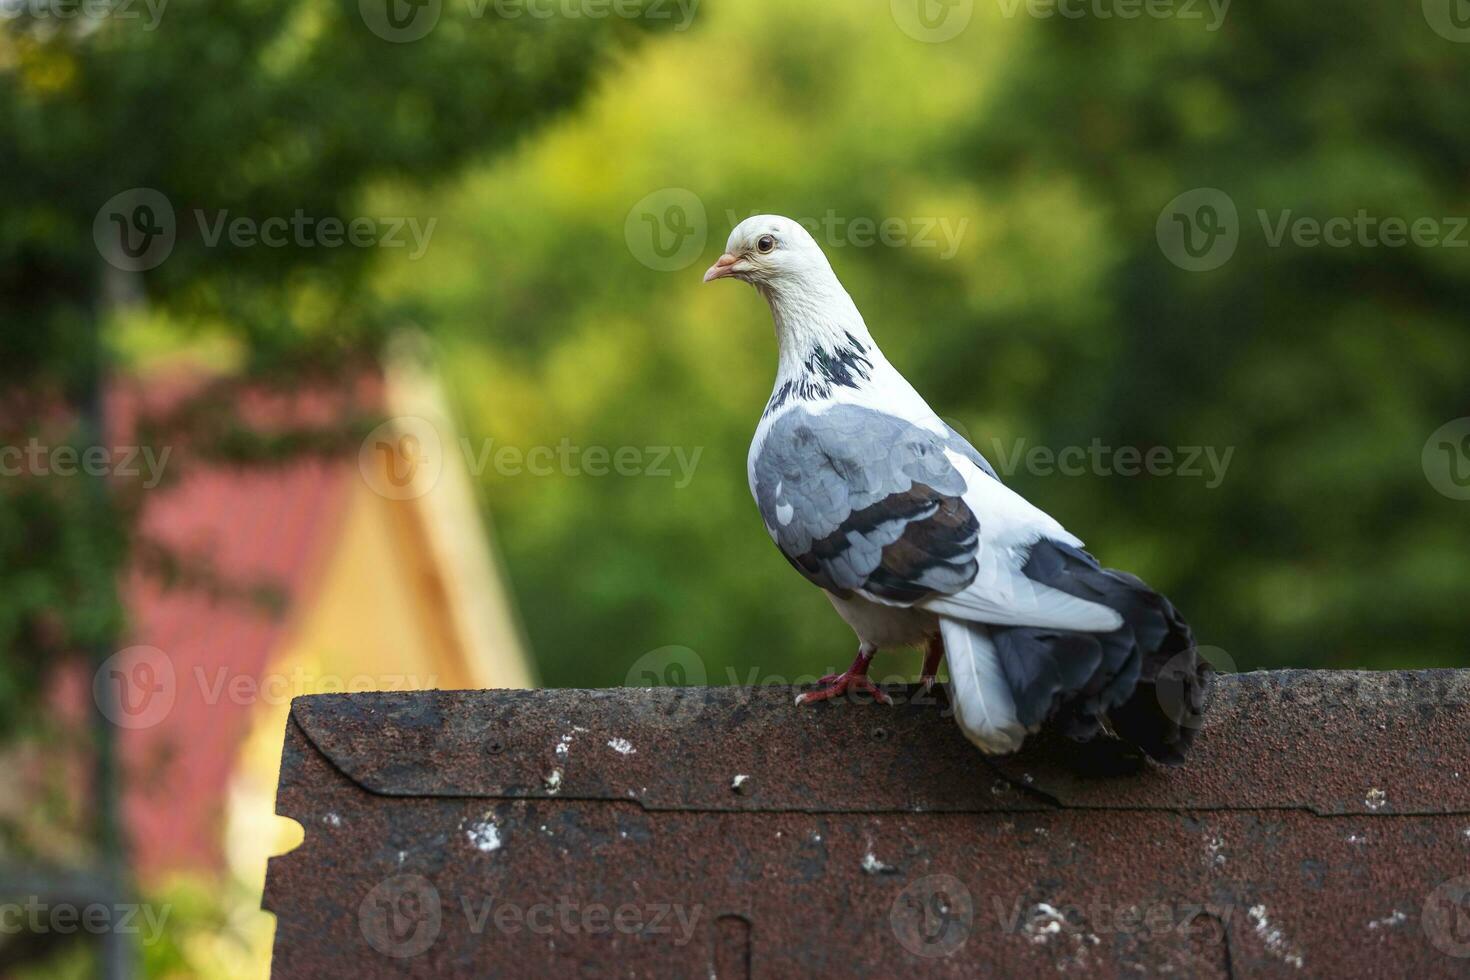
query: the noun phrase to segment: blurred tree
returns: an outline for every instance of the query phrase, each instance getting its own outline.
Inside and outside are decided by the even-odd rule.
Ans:
[[[544,677],[552,684],[624,683],[644,652],[675,644],[697,652],[692,679],[720,683],[797,679],[846,665],[851,636],[816,590],[801,584],[768,541],[745,488],[745,450],[769,390],[776,360],[765,306],[749,289],[698,282],[735,222],[757,210],[807,219],[890,357],[1026,495],[1080,534],[1107,564],[1132,569],[1175,598],[1226,666],[1406,666],[1463,662],[1470,538],[1464,503],[1437,493],[1420,464],[1422,446],[1439,424],[1468,414],[1470,270],[1463,248],[1270,248],[1256,215],[1465,216],[1470,142],[1456,96],[1470,80],[1466,49],[1439,36],[1417,10],[1354,2],[1328,16],[1275,4],[1230,7],[1225,19],[1027,17],[1028,5],[975,4],[973,22],[951,41],[930,45],[905,32],[884,5],[751,2],[710,7],[700,32],[650,44],[583,113],[423,207],[449,213],[433,283],[387,267],[376,287],[442,327],[470,424],[499,446],[672,447],[702,451],[691,478],[595,476],[571,466],[540,474],[487,461],[481,473]],[[1155,230],[1173,198],[1198,186],[1221,188],[1239,209],[1238,252],[1221,267],[1193,273],[1173,264]],[[688,189],[704,251],[672,272],[641,252],[637,204]],[[1089,454],[1079,475],[1027,463],[1027,451],[1074,446]],[[1131,459],[1157,446],[1175,451],[1170,475],[1120,475]],[[898,220],[901,240],[887,248],[861,227]],[[889,657],[875,669],[911,674],[916,664]]]
[[[465,162],[505,148],[578,99],[600,65],[661,20],[503,17],[496,5],[407,4],[396,0],[178,0],[169,4],[80,5],[68,3],[6,5],[0,46],[0,235],[1,445],[22,448],[48,418],[47,444],[99,438],[69,430],[63,403],[84,414],[108,360],[110,335],[97,336],[109,307],[141,297],[187,330],[227,337],[251,373],[284,383],[295,373],[348,374],[344,367],[372,354],[397,311],[361,295],[362,273],[382,250],[335,243],[363,212],[363,189],[386,183],[427,183],[453,173]],[[0,727],[29,718],[38,672],[59,651],[107,644],[119,628],[110,584],[126,553],[127,516],[89,502],[87,480],[0,477]],[[273,244],[232,236],[220,222],[283,220]]]
[[[1044,20],[1029,32],[989,111],[959,133],[943,154],[945,169],[1009,199],[1043,188],[1070,188],[1097,219],[1089,251],[1104,257],[1105,272],[1082,293],[1063,275],[1064,329],[1018,395],[1054,443],[1234,448],[1233,464],[1218,485],[1180,478],[1068,480],[1048,497],[1108,557],[1127,544],[1197,622],[1203,642],[1218,646],[1240,666],[1403,667],[1462,663],[1470,612],[1460,599],[1470,578],[1470,526],[1465,503],[1436,491],[1420,458],[1428,438],[1445,422],[1470,415],[1470,334],[1463,319],[1470,302],[1470,133],[1459,93],[1470,87],[1470,55],[1433,28],[1431,4],[1402,8],[1353,1],[1324,17],[1286,2],[1231,8],[1216,32],[1201,21]],[[1232,234],[1197,272],[1165,259],[1158,223],[1187,221],[1199,252],[1213,216]],[[990,318],[991,352],[1004,362],[1035,349],[1031,319],[1019,310]],[[966,380],[952,365],[933,361],[938,391],[962,399]],[[1324,239],[1280,231],[1302,220],[1338,226]],[[1427,246],[1391,229],[1428,220],[1437,240]]]
[[[140,305],[172,327],[225,340],[250,378],[287,385],[308,373],[329,384],[373,356],[396,311],[380,302],[365,302],[360,287],[379,235],[405,236],[363,212],[364,190],[374,185],[428,183],[454,173],[465,162],[499,152],[576,101],[607,61],[645,32],[670,22],[653,17],[535,17],[497,4],[391,0],[201,0],[104,4],[0,2],[0,439],[6,453],[0,483],[0,736],[43,722],[39,692],[47,671],[70,656],[105,657],[124,633],[113,584],[129,556],[137,488],[75,475],[77,454],[103,443],[102,384],[121,342],[114,310]],[[103,868],[115,869],[115,822],[107,817],[113,780],[103,737],[97,795]],[[178,409],[175,419],[210,419],[230,406],[229,390],[214,387],[206,410]],[[35,443],[48,448],[41,464],[14,455]],[[15,858],[15,838],[0,839],[0,859]],[[181,452],[170,462],[170,479],[189,463]],[[286,439],[279,445],[322,445],[323,438]],[[221,449],[195,439],[192,453]],[[238,218],[259,231],[232,232]]]

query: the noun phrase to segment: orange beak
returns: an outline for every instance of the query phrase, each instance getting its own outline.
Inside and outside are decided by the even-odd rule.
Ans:
[[[726,252],[708,269],[704,276],[703,281],[707,283],[717,279],[732,277],[735,274],[733,268],[738,260],[736,256]]]

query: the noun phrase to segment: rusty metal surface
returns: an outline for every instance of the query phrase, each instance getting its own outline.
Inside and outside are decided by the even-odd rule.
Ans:
[[[296,699],[289,725],[277,810],[305,826],[304,844],[270,863],[264,906],[278,915],[274,976],[616,976],[687,977],[1081,975],[1279,976],[1470,975],[1470,700],[1465,672],[1433,671],[1389,674],[1280,672],[1223,678],[1189,764],[1172,770],[1044,739],[1014,758],[987,761],[960,737],[941,694],[925,700],[909,688],[895,708],[846,702],[796,710],[788,688],[744,688],[330,695]]]

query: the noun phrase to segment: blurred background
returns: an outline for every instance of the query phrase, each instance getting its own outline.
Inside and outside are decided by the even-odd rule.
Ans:
[[[1470,7],[1462,0],[1410,4],[1092,0],[227,0],[0,0],[0,836],[0,977],[264,977],[273,922],[258,908],[266,858],[299,842],[303,829],[273,814],[275,779],[290,697],[321,691],[440,687],[797,683],[846,665],[850,632],[771,546],[746,489],[745,452],[774,378],[775,348],[766,306],[751,289],[699,282],[736,222],[755,212],[802,219],[822,245],[890,358],[1020,491],[1079,533],[1105,563],[1134,571],[1176,600],[1220,669],[1466,666],[1470,577]],[[877,675],[913,677],[918,658],[886,655]]]

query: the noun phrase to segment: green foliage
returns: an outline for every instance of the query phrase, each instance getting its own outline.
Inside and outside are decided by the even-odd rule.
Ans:
[[[443,215],[433,278],[393,268],[376,281],[378,296],[404,301],[440,331],[469,431],[500,446],[702,447],[694,481],[484,469],[484,490],[544,677],[550,684],[620,684],[640,653],[672,643],[696,649],[712,683],[800,677],[847,664],[853,641],[819,594],[794,575],[769,542],[746,491],[745,449],[770,389],[776,355],[764,302],[742,285],[699,283],[735,219],[760,210],[807,218],[935,218],[966,227],[958,250],[854,245],[845,233],[818,235],[887,354],[998,465],[1025,447],[1209,447],[1234,454],[1218,487],[1191,476],[1062,475],[1012,467],[1006,479],[1081,535],[1106,563],[1134,570],[1176,599],[1201,636],[1240,666],[1398,666],[1457,663],[1470,614],[1457,598],[1470,571],[1466,505],[1435,492],[1419,464],[1423,443],[1440,423],[1470,413],[1466,384],[1470,274],[1463,249],[1269,247],[1255,214],[1446,216],[1470,213],[1464,182],[1470,151],[1462,102],[1470,61],[1411,9],[1355,1],[1329,15],[1281,2],[1232,7],[1219,31],[1200,21],[1009,18],[987,3],[959,39],[931,46],[898,30],[885,4],[747,2],[709,7],[700,30],[646,47],[585,111],[451,190],[413,203]],[[1239,206],[1242,239],[1234,259],[1214,271],[1185,272],[1161,252],[1154,225],[1171,198],[1198,185],[1224,189]],[[623,237],[632,205],[662,187],[695,191],[710,217],[702,261],[673,274],[644,267]],[[894,657],[877,669],[915,670]]]
[[[391,303],[364,302],[363,274],[386,250],[291,240],[282,247],[248,246],[208,234],[219,218],[341,220],[361,218],[367,188],[427,184],[509,146],[575,101],[601,65],[656,21],[501,18],[476,6],[446,4],[432,34],[412,43],[389,43],[369,29],[355,0],[174,0],[152,26],[148,4],[125,5],[130,16],[77,16],[78,4],[32,5],[6,13],[0,46],[0,381],[8,395],[0,409],[0,447],[21,447],[45,427],[47,446],[97,443],[76,424],[125,342],[106,314],[116,300],[140,297],[185,333],[226,339],[249,371],[288,386],[303,372],[339,372],[373,352],[399,313]],[[28,472],[0,477],[0,730],[30,718],[41,673],[62,651],[105,648],[119,636],[120,615],[111,586],[130,548],[131,503],[115,485],[111,502],[85,477]],[[92,229],[104,202],[136,187],[161,192],[175,214],[176,241],[166,260],[140,277],[105,265]],[[248,457],[307,449],[331,441],[325,434],[277,438],[272,446],[211,416],[212,452]]]

